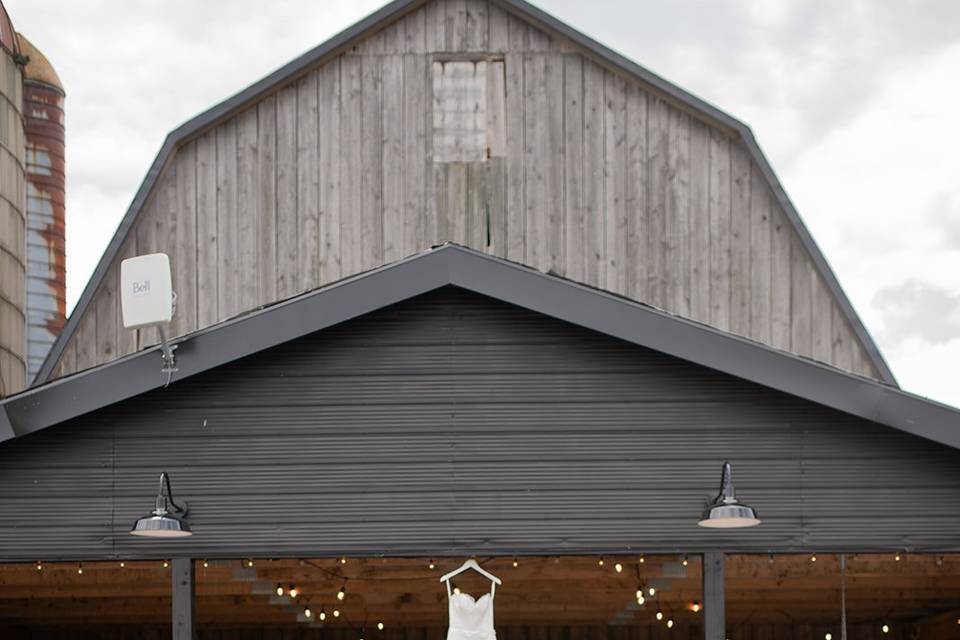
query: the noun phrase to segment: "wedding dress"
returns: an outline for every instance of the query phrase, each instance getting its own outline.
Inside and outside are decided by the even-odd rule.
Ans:
[[[496,640],[496,634],[494,629],[493,604],[496,584],[491,582],[491,591],[477,598],[463,592],[452,592],[449,581],[446,582],[449,604],[449,628],[446,640]]]

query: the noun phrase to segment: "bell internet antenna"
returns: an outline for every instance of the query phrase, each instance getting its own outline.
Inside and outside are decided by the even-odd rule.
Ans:
[[[163,364],[161,371],[168,374],[168,384],[173,373],[177,371],[174,353],[176,345],[169,345],[166,328],[173,316],[175,309],[175,294],[172,289],[171,269],[168,255],[163,253],[155,253],[131,258],[122,261],[120,270],[121,292],[121,308],[124,327],[131,330],[156,327],[161,341],[160,346]]]

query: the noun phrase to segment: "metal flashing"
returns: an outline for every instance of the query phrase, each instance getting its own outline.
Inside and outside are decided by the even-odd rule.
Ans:
[[[910,394],[888,385],[859,376],[691,321],[625,298],[456,245],[447,244],[198,331],[176,340],[179,369],[173,383],[207,370],[433,290],[451,285],[549,316],[868,420],[956,448],[960,448],[960,410]],[[0,415],[7,415],[11,428],[0,439],[28,434],[164,385],[159,347],[155,347],[25,391],[0,402]]]
[[[33,383],[38,384],[48,381],[67,343],[90,304],[98,287],[120,250],[150,192],[176,148],[253,101],[265,96],[353,42],[385,26],[389,22],[429,2],[429,0],[395,0],[234,95],[179,126],[168,135],[80,297],[63,330],[50,350]],[[747,125],[729,114],[603,45],[524,0],[493,0],[512,13],[574,42],[599,59],[622,70],[670,98],[738,133],[808,252],[821,276],[866,350],[879,374],[887,384],[897,385],[895,378],[865,326],[844,292],[826,259],[814,241]]]

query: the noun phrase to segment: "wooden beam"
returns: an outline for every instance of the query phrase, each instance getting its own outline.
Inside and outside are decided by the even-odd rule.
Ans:
[[[172,636],[173,640],[195,640],[195,614],[194,610],[195,594],[195,581],[194,566],[192,558],[174,558],[172,562]]]
[[[726,635],[724,577],[725,557],[723,553],[717,552],[709,552],[704,554],[702,564],[703,568],[704,640],[725,640]]]

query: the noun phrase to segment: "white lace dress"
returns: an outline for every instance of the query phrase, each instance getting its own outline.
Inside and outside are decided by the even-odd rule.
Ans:
[[[496,640],[496,634],[494,628],[494,589],[476,599],[471,595],[461,592],[452,592],[448,581],[447,586],[449,601],[449,628],[446,640]]]

